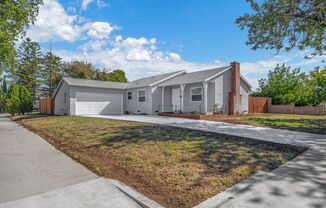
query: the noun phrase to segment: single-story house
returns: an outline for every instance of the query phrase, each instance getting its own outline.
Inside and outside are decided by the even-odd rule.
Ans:
[[[179,71],[143,78],[127,83],[79,79],[64,77],[60,82],[54,94],[54,111],[55,115],[74,115],[97,114],[122,114],[126,113],[139,114],[155,114],[159,112],[176,112],[174,111],[209,113],[213,112],[213,108],[214,104],[218,104],[223,113],[231,115],[245,113],[248,111],[248,95],[251,89],[251,85],[240,73],[240,64],[236,62],[232,62],[230,66],[221,67],[212,69],[193,72]]]

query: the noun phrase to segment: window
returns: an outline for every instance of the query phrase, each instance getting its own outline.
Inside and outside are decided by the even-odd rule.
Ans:
[[[202,101],[202,89],[201,87],[197,87],[195,88],[191,88],[191,101],[193,102]]]
[[[128,100],[132,100],[132,92],[127,92],[127,98]]]
[[[145,102],[145,90],[139,90],[138,93],[138,102]]]
[[[66,103],[67,99],[66,93],[64,93],[64,103]]]

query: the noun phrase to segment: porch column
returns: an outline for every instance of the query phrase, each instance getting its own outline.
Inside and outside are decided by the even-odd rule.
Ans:
[[[207,114],[207,82],[203,82],[202,85],[203,83],[203,94],[204,108],[204,113]]]
[[[162,100],[161,111],[164,112],[164,96],[165,88],[163,85],[162,90]]]
[[[184,92],[185,84],[180,84],[180,91],[181,89],[180,98],[181,100],[180,109],[183,113],[184,109]]]

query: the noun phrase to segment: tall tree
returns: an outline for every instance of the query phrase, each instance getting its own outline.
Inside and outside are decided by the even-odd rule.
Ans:
[[[123,70],[119,69],[114,70],[111,72],[107,72],[105,69],[101,71],[100,70],[96,71],[95,78],[97,80],[107,81],[120,82],[128,82],[127,77],[126,79],[125,72]]]
[[[41,82],[40,87],[41,95],[46,96],[52,96],[56,88],[62,77],[63,69],[63,65],[60,57],[55,55],[50,51],[44,56],[42,60],[41,74]]]
[[[65,63],[64,66],[64,70],[66,75],[73,78],[90,79],[94,79],[94,74],[96,70],[96,68],[93,64],[89,62],[79,61],[71,61],[73,62]]]
[[[7,84],[6,77],[5,75],[2,83],[2,92],[7,93],[8,89],[7,91]]]
[[[325,42],[326,14],[326,4],[325,0],[266,0],[259,4],[254,0],[247,0],[250,4],[255,13],[249,14],[247,13],[237,19],[236,22],[242,30],[244,29],[248,29],[248,40],[246,44],[251,46],[255,50],[259,48],[274,49],[278,52],[283,49],[288,51],[294,48],[298,48],[302,50],[306,48],[311,48],[314,50],[311,55],[321,55],[325,53],[326,46]]]
[[[32,41],[30,38],[26,38],[21,44],[19,47],[18,65],[17,67],[12,73],[17,84],[22,85],[24,85],[31,93],[34,100],[37,94],[37,90],[39,82],[41,62],[42,56],[40,45],[36,42]]]
[[[29,24],[33,24],[38,13],[39,5],[42,4],[42,0],[1,0],[0,3],[0,70],[5,67],[12,64],[15,60],[15,56],[16,52],[15,47],[15,41],[24,35],[24,31]]]

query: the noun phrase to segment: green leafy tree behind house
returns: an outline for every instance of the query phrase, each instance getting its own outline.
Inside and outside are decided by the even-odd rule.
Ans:
[[[40,70],[42,57],[42,53],[40,47],[40,45],[36,42],[32,41],[30,38],[26,38],[21,44],[19,48],[18,65],[16,69],[12,70],[12,74],[14,78],[15,83],[19,84],[20,85],[24,85],[31,93],[34,100],[37,94],[38,84],[39,86]]]
[[[106,81],[121,82],[128,82],[124,71],[120,69],[116,69],[111,72],[107,72],[106,70],[101,71],[97,71],[95,75],[95,79],[98,80]]]
[[[62,77],[63,71],[63,64],[60,57],[55,55],[50,51],[43,57],[40,75],[40,86],[39,88],[42,96],[52,96],[52,95],[57,87]]]
[[[19,101],[20,99],[19,108],[19,112],[24,115],[26,112],[30,112],[32,111],[33,103],[33,99],[30,93],[25,86],[20,86],[19,89]]]
[[[323,68],[314,70],[310,74],[310,78],[311,76],[310,82],[309,82],[312,89],[312,103],[314,104],[318,104],[322,102],[326,102],[326,67]]]
[[[78,61],[71,61],[73,62],[65,63],[64,66],[64,70],[66,75],[73,78],[88,79],[94,79],[94,72],[96,71],[96,67],[91,63],[90,62]]]
[[[109,72],[105,69],[101,70],[97,69],[93,64],[89,62],[79,61],[73,61],[64,64],[64,72],[65,76],[68,76],[74,78],[89,79],[105,81],[122,82],[126,82],[128,81],[123,70],[119,69]]]
[[[1,0],[0,3],[0,70],[8,65],[12,65],[15,61],[16,50],[15,46],[15,42],[25,34],[25,29],[29,24],[33,24],[36,19],[38,13],[39,7],[42,3],[42,0]]]
[[[300,69],[292,69],[283,65],[278,65],[276,68],[268,73],[268,77],[263,79],[259,80],[259,87],[257,91],[252,95],[255,96],[271,97],[274,104],[288,104],[293,102],[298,105],[317,105],[321,103],[326,101],[326,76],[325,69],[320,70],[316,70],[307,75],[304,73],[300,72]]]
[[[246,44],[251,46],[255,50],[260,48],[271,49],[278,51],[283,50],[289,51],[294,48],[297,48],[301,50],[307,49],[313,49],[312,55],[324,55],[326,47],[325,41],[326,13],[326,5],[325,0],[265,0],[260,2],[253,0],[247,0],[254,12],[252,13],[247,13],[237,18],[236,22],[242,30],[247,28],[248,32],[248,39]]]

